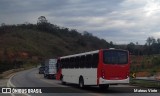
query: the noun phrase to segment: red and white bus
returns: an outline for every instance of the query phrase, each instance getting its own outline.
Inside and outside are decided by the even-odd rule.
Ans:
[[[79,87],[83,87],[86,85],[97,85],[101,87],[99,88],[104,88],[104,87],[108,88],[110,84],[120,84],[129,83],[129,74],[130,70],[129,56],[129,52],[125,50],[115,49],[101,49],[99,50],[88,52],[77,54],[67,56],[59,57],[58,61],[57,62],[57,75],[56,79],[59,80],[61,80],[63,84],[67,82],[68,83],[72,83],[79,84]]]

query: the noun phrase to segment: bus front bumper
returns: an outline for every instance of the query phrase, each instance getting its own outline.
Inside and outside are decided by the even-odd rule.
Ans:
[[[101,78],[99,80],[99,84],[128,84],[129,82],[129,76],[127,79],[119,80],[108,80]]]

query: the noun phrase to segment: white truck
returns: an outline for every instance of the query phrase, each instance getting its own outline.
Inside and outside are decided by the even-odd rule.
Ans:
[[[44,74],[44,78],[55,78],[56,77],[57,69],[56,67],[57,59],[49,59],[45,60],[45,67]]]

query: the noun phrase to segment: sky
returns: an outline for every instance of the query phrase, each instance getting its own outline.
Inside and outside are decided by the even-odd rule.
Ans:
[[[80,32],[88,31],[88,32],[93,34],[93,35],[105,40],[109,42],[112,41],[116,44],[127,44],[131,42],[135,43],[138,42],[138,44],[145,44],[148,37],[160,38],[160,0],[0,0],[0,24],[4,23],[7,24],[22,24],[26,22],[36,24],[39,16],[45,16],[48,21],[53,24],[55,24],[62,27],[66,27],[72,29],[76,29]]]

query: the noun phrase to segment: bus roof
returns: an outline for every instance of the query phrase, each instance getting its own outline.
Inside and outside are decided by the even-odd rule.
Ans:
[[[99,53],[100,50],[94,50],[96,51],[91,51],[77,54],[69,55],[60,57],[60,59],[70,58],[73,57],[86,55],[90,54]],[[117,49],[112,48],[110,49],[101,49],[104,50],[118,50],[125,51],[127,50]]]
[[[97,53],[101,50],[95,50],[97,51],[93,51],[82,53],[71,55],[60,57],[60,59],[69,58],[73,57],[86,55],[91,54]]]

